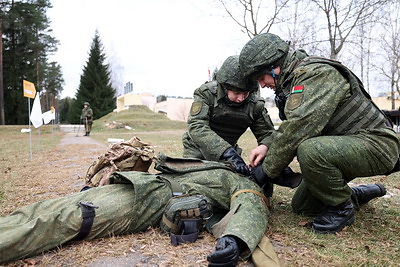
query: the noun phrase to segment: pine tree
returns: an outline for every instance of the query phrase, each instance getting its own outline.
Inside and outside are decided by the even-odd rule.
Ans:
[[[34,83],[37,91],[41,91],[45,85],[45,77],[49,77],[47,59],[48,54],[56,51],[56,46],[58,42],[50,35],[51,31],[49,28],[50,24],[46,14],[47,9],[52,7],[49,0],[31,0],[29,1],[4,1],[2,6],[3,46],[3,71],[5,120],[6,124],[28,124],[28,111],[27,98],[23,97],[22,90],[22,80],[24,79]],[[56,74],[61,76],[61,72]],[[57,89],[61,91],[62,87]]]
[[[96,30],[91,46],[89,54],[89,58],[83,70],[83,74],[81,75],[79,88],[75,96],[76,97],[70,109],[68,120],[73,123],[78,123],[80,117],[84,102],[89,102],[94,114],[94,119],[97,119],[113,111],[116,107],[116,91],[111,84],[111,77],[109,69],[109,65],[105,63],[106,55],[105,55],[98,31]]]

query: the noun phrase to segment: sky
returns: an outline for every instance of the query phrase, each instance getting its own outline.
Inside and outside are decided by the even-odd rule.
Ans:
[[[65,82],[62,97],[75,97],[82,73],[88,59],[91,44],[96,30],[98,30],[108,62],[112,67],[113,76],[122,88],[128,81],[133,83],[133,93],[140,93],[151,92],[154,96],[161,95],[191,97],[195,89],[208,80],[208,70],[212,72],[215,68],[219,68],[228,56],[238,54],[243,46],[250,38],[242,32],[237,24],[225,14],[223,8],[214,0],[116,0],[112,1],[98,0],[51,0],[53,8],[49,9],[47,14],[51,22],[50,26],[53,31],[52,35],[60,41],[57,52],[51,56],[49,60],[58,62],[61,66]]]

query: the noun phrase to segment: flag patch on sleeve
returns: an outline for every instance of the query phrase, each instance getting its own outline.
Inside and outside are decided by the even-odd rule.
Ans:
[[[297,85],[298,86],[294,86],[292,89],[292,92],[290,93],[302,93],[304,89],[304,86],[302,85]]]

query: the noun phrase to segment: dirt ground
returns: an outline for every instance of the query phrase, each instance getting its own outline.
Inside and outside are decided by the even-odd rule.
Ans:
[[[150,228],[146,232],[124,236],[120,236],[72,243],[34,257],[12,263],[6,266],[84,266],[97,267],[120,266],[207,266],[206,256],[213,250],[216,241],[209,233],[204,233],[195,243],[174,247],[170,244],[169,237],[158,230]],[[19,206],[49,198],[64,196],[79,191],[84,184],[84,177],[89,166],[101,155],[106,151],[107,145],[98,142],[89,137],[78,135],[74,133],[66,133],[59,144],[52,150],[41,156],[42,167],[35,170],[30,166],[22,166],[27,169],[26,175],[28,179],[35,179],[35,186],[29,185],[26,195],[18,195],[18,200],[6,207],[5,213],[10,212]],[[255,266],[249,262],[240,262],[238,266]]]

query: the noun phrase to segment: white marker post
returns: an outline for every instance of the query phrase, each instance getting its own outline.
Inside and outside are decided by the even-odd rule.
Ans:
[[[28,116],[29,126],[30,144],[30,160],[32,160],[32,145],[31,130],[30,111],[31,110],[30,105],[30,98],[34,99],[36,94],[36,90],[34,84],[28,81],[24,80],[23,81],[23,91],[24,97],[27,97],[28,99],[28,106],[29,118]]]

